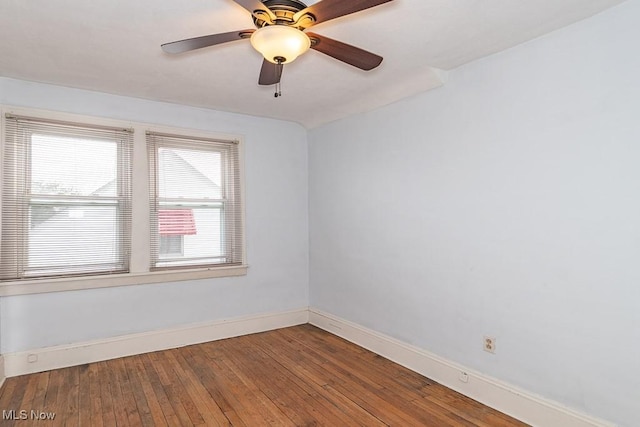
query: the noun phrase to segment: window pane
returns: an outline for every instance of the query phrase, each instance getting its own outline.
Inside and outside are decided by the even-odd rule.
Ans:
[[[117,145],[112,141],[95,140],[42,134],[33,134],[31,142],[31,194],[64,195],[82,195],[117,196],[116,178],[117,174]]]
[[[221,165],[221,153],[214,151],[209,151],[169,148],[160,147],[158,151],[158,197],[167,198],[210,199],[221,199],[221,189],[222,182]]]
[[[57,206],[35,205],[30,207],[30,224],[28,240],[27,271],[40,270],[49,271],[62,270],[70,272],[89,270],[110,270],[114,266],[119,266],[122,262],[118,249],[119,243],[119,231],[117,225],[117,208],[113,206]]]
[[[210,208],[192,208],[195,225],[195,232],[191,231],[187,234],[179,235],[160,235],[160,250],[161,260],[167,261],[171,260],[177,262],[161,262],[160,265],[181,265],[226,262],[226,259],[222,259],[223,252],[222,241],[222,213],[220,208],[214,207]],[[182,244],[182,253],[173,253],[163,252],[168,251],[168,247],[163,248],[163,243],[169,246],[168,239],[175,236],[179,237]]]
[[[183,256],[183,235],[160,235],[160,258],[170,257]]]

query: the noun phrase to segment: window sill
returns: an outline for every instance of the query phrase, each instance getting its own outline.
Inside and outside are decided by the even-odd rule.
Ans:
[[[182,281],[222,277],[242,276],[247,274],[248,265],[241,266],[208,268],[201,268],[186,270],[173,270],[139,273],[131,273],[108,275],[67,278],[43,279],[6,282],[0,283],[0,297],[56,292],[136,285]]]

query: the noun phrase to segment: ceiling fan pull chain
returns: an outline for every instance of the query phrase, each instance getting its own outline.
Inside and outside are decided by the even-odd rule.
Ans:
[[[283,65],[281,60],[277,60],[279,61],[275,64],[276,70],[275,68],[275,72],[277,76],[277,82],[275,85],[275,90],[274,97],[277,98],[282,96],[281,89],[281,81],[282,69]]]

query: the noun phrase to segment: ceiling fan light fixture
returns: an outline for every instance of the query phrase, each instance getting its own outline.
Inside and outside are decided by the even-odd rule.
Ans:
[[[273,63],[279,63],[283,64],[292,62],[300,55],[307,51],[311,47],[311,42],[308,36],[300,30],[296,28],[283,25],[268,25],[257,30],[253,33],[250,40],[253,47],[262,54],[265,59]]]

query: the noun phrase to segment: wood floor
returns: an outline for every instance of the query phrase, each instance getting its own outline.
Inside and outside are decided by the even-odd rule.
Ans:
[[[180,348],[7,379],[0,392],[0,410],[4,410],[5,419],[0,419],[1,426],[54,425],[91,426],[189,426],[193,425],[274,426],[440,426],[519,426],[523,424],[370,352],[312,326],[303,325],[290,328]],[[56,413],[53,421],[34,420],[48,413]],[[24,416],[27,420],[6,420],[11,409],[15,419]]]

